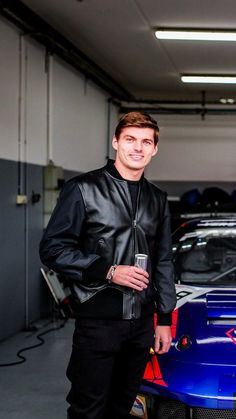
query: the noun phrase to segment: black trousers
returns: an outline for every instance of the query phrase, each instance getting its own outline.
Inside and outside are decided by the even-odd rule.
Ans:
[[[134,320],[109,320],[81,319],[76,321],[76,326],[73,338],[73,348],[67,371],[67,376],[71,382],[71,389],[67,397],[70,406],[68,410],[68,418],[73,419],[125,419],[129,417],[129,413],[136,397],[148,357],[150,347],[153,341],[153,317]]]

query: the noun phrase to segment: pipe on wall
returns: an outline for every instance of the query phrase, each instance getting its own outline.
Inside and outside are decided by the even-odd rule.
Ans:
[[[46,97],[47,95],[46,114],[46,142],[47,164],[50,164],[53,160],[53,149],[52,140],[53,136],[52,129],[53,95],[53,56],[50,52],[46,50],[45,61],[45,68],[47,76],[47,90]]]
[[[28,78],[28,57],[27,40],[25,34],[19,34],[19,75],[18,104],[18,168],[17,191],[17,195],[23,196],[24,194],[27,198],[28,193],[27,186],[28,182],[27,161],[27,106]],[[19,208],[23,213],[24,226],[23,235],[24,257],[24,317],[25,329],[29,329],[29,221],[28,206],[27,203]]]

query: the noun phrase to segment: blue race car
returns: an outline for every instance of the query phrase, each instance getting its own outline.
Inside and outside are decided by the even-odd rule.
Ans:
[[[169,353],[159,356],[154,353],[150,354],[150,360],[147,365],[141,389],[141,393],[145,395],[145,405],[142,409],[142,417],[147,417],[155,419],[236,419],[236,218],[219,218],[196,219],[185,223],[176,231],[173,237],[174,249],[174,260],[176,275],[176,286],[178,302],[173,315],[173,324],[172,328],[173,340]],[[140,404],[140,400],[136,399],[136,404]]]

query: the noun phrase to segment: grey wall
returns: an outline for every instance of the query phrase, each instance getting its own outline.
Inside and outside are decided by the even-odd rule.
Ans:
[[[38,318],[52,315],[52,298],[49,290],[41,274],[40,269],[42,265],[39,258],[38,250],[39,244],[43,231],[43,166],[31,164],[21,164],[20,170],[21,174],[21,184],[23,183],[24,192],[28,197],[28,201],[27,205],[16,205],[16,197],[18,192],[19,176],[19,166],[17,162],[8,160],[0,159],[0,276],[0,341],[12,335],[18,331],[30,327]],[[78,174],[78,172],[65,170],[65,181]],[[32,192],[40,194],[41,198],[38,203],[32,203]]]
[[[40,272],[41,265],[38,254],[38,246],[42,233],[43,218],[42,205],[42,199],[37,204],[32,204],[31,199],[32,191],[39,193],[42,197],[42,179],[43,169],[39,166],[31,164],[23,167],[26,181],[25,186],[29,195],[29,200],[27,205],[16,205],[16,198],[18,190],[18,166],[17,162],[0,159],[0,247],[1,251],[0,264],[0,340],[5,338],[13,334],[17,331],[29,326],[35,320],[49,312],[49,296],[47,288],[43,281]]]
[[[24,258],[24,208],[18,207],[14,204],[16,198],[17,188],[17,165],[13,162],[0,160],[0,224],[1,262],[0,301],[0,339],[23,327],[24,323],[24,265],[22,262]]]
[[[49,292],[40,272],[41,263],[39,258],[38,251],[39,242],[41,238],[43,229],[42,230],[43,220],[43,168],[39,166],[31,164],[27,164],[27,192],[29,199],[32,197],[32,192],[39,193],[41,196],[40,202],[34,204],[31,199],[26,209],[28,209],[28,215],[26,218],[26,231],[28,238],[28,256],[28,262],[26,262],[26,266],[28,266],[28,319],[29,323],[38,319],[38,318],[47,314],[51,305],[49,307]]]

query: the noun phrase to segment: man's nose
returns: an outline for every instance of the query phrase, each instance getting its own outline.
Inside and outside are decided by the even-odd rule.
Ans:
[[[142,149],[142,141],[136,140],[135,143],[135,150],[137,151],[141,151]]]

